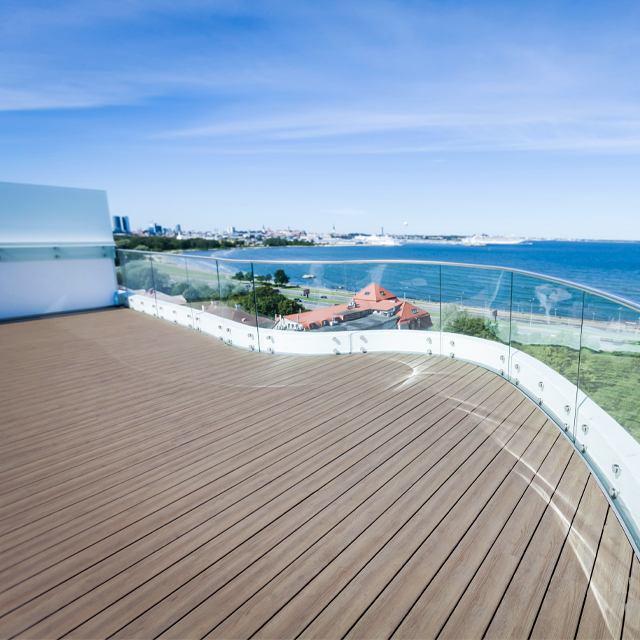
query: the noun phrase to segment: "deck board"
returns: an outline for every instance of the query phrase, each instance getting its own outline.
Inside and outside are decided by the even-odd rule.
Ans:
[[[576,637],[580,639],[591,639],[620,638],[623,624],[633,554],[626,541],[624,532],[613,511],[609,510],[605,527],[603,533]]]
[[[0,637],[211,637],[482,637],[636,637],[640,628],[640,567],[606,498],[579,456],[540,409],[500,377],[466,362],[417,354],[367,354],[315,357],[274,356],[235,349],[198,333],[126,309],[0,324],[0,399],[2,403],[0,463]]]

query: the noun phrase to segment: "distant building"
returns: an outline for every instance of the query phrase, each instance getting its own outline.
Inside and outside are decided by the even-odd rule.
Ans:
[[[127,233],[131,233],[131,230],[128,216],[122,216],[122,227],[124,232]]]
[[[155,224],[154,227],[154,231],[157,235],[159,234],[160,236],[163,232],[162,226],[158,224]]]
[[[231,226],[227,228],[227,233],[230,234],[234,234],[236,231],[235,227],[233,226]]]
[[[181,232],[181,225],[179,224],[178,223],[175,227],[175,232],[176,234],[180,234]]]
[[[429,313],[405,301],[401,301],[393,294],[376,283],[372,283],[356,294],[349,303],[319,309],[298,314],[283,316],[278,319],[274,328],[307,331],[315,330],[324,331],[368,330],[375,329],[429,330],[433,324]]]
[[[112,216],[113,222],[113,229],[114,233],[122,233],[123,231],[120,216],[114,216],[116,215]]]

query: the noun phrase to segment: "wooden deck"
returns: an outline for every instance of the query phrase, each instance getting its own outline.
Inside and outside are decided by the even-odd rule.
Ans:
[[[340,638],[640,638],[640,567],[616,517],[584,464],[559,431],[532,402],[496,375],[461,361],[430,356],[378,354],[331,357],[284,357],[240,351],[189,330],[123,309],[0,325],[1,466],[0,471],[0,633],[1,637],[169,638]]]

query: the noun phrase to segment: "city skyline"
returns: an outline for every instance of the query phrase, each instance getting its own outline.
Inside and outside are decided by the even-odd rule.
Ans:
[[[5,181],[105,189],[112,215],[129,217],[132,229],[145,227],[150,219],[182,224],[183,229],[289,227],[350,232],[432,235],[478,234],[640,240],[639,187],[640,118],[635,65],[640,49],[637,35],[640,7],[632,1],[583,6],[567,3],[454,2],[449,4],[404,2],[281,3],[137,1],[90,5],[70,0],[50,4],[9,0],[0,7],[0,130],[3,149],[0,171]]]

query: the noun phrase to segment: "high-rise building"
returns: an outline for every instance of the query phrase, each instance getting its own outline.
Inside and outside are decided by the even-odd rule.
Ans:
[[[128,216],[122,216],[122,227],[124,232],[127,233],[131,233],[130,225]]]
[[[113,222],[113,229],[114,233],[122,233],[122,229],[121,220],[120,216],[112,216]]]
[[[159,224],[155,224],[154,226],[154,230],[156,234],[162,235],[163,231],[163,229],[161,225]]]
[[[175,228],[175,232],[176,234],[180,234],[181,232],[181,226],[180,224],[176,224]]]

